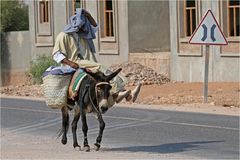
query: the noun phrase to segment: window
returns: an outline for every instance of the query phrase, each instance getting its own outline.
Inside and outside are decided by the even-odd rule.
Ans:
[[[43,0],[39,2],[39,6],[40,16],[40,23],[48,23],[49,21],[49,4],[47,0]]]
[[[228,37],[230,37],[239,36],[240,32],[239,30],[240,26],[240,18],[239,14],[240,16],[240,10],[239,12],[240,6],[240,1],[236,0],[231,0],[229,1],[228,2],[228,6],[227,4],[228,12]]]
[[[240,56],[239,52],[240,44],[240,33],[239,29],[240,25],[239,18],[240,20],[240,10],[239,12],[240,6],[240,2],[236,0],[228,0],[226,1],[220,1],[220,16],[221,16],[220,20],[223,32],[227,39],[228,43],[229,44],[225,46],[221,46],[221,51],[220,51],[222,56]]]
[[[101,35],[100,35],[102,40],[104,39],[106,41],[114,41],[116,40],[115,36],[116,38],[116,12],[115,5],[116,1],[114,0],[100,0],[99,4],[100,8],[100,25],[101,25],[100,29]]]
[[[51,0],[35,0],[34,3],[34,15],[35,33],[35,42],[36,46],[52,46],[53,44],[53,25],[52,21],[53,15],[52,11],[53,11],[52,5],[53,1]]]
[[[178,44],[178,51],[179,55],[196,56],[201,56],[202,54],[202,46],[196,45],[192,45],[188,44],[189,39],[195,30],[199,22],[199,21],[201,14],[201,4],[199,0],[178,0],[177,3],[177,24]]]
[[[112,0],[105,0],[104,3],[104,37],[110,37],[114,36],[113,23],[113,9]]]
[[[196,11],[196,1],[194,0],[187,0],[185,1],[184,14],[185,22],[184,29],[186,38],[187,37],[191,36],[194,31],[196,28],[196,21],[197,23],[196,18],[197,20]]]
[[[72,15],[74,15],[76,10],[78,10],[78,8],[85,8],[85,1],[83,0],[73,0],[72,3]]]
[[[116,0],[99,0],[98,3],[98,12],[99,32],[99,53],[102,54],[119,54],[118,51],[119,46],[118,41],[118,26],[117,28],[118,19],[117,12],[118,14],[117,7],[118,1]]]

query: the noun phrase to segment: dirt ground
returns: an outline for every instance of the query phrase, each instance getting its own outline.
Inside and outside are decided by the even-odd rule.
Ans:
[[[203,103],[203,83],[168,83],[166,84],[160,85],[156,85],[144,86],[139,97],[138,102],[142,104],[186,104],[199,103]],[[222,83],[218,82],[220,83],[209,83],[208,88],[208,103],[214,105],[226,107],[239,107],[240,105],[240,88],[239,83]]]
[[[178,105],[191,104],[203,104],[203,83],[187,83],[177,82],[173,83],[168,83],[161,85],[143,85],[139,96],[136,102],[138,104],[158,105],[167,104],[174,104]],[[216,83],[208,83],[208,104],[211,104],[213,106],[219,106],[227,108],[240,108],[240,84],[237,82],[220,82]],[[39,98],[43,97],[43,93],[41,85],[20,85],[18,86],[8,86],[0,88],[2,95],[21,96],[30,97],[39,97]],[[132,88],[135,86],[130,86],[126,88]],[[122,102],[127,103],[128,102]]]

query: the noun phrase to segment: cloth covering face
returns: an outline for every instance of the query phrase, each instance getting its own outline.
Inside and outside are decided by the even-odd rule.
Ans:
[[[97,28],[97,27],[92,26],[88,19],[83,13],[83,12],[87,12],[86,10],[81,8],[77,12],[76,10],[76,14],[70,17],[70,22],[69,24],[65,26],[64,31],[66,33],[78,33],[80,37],[81,37],[86,40],[87,43],[92,53],[96,53],[95,48],[93,41],[96,37],[95,32],[96,34]]]

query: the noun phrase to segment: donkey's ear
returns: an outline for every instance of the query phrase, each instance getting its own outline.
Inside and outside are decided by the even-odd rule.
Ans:
[[[122,69],[123,68],[120,68],[118,69],[109,75],[107,76],[106,80],[109,81],[113,79]]]

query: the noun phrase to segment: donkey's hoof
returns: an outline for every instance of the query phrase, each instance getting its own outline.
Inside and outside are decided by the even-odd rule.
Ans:
[[[94,146],[94,148],[97,152],[100,148],[100,144],[95,143]]]
[[[64,137],[61,141],[64,146],[67,142],[67,139],[65,138]]]
[[[84,151],[86,152],[90,152],[90,148],[87,144],[87,146],[84,146]]]
[[[78,145],[79,146],[75,146],[74,149],[77,151],[81,151],[81,147]]]

